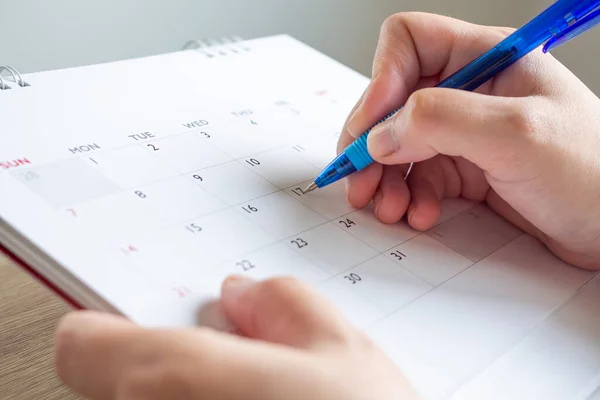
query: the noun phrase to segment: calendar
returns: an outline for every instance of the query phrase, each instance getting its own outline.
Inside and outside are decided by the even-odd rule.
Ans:
[[[231,327],[214,310],[222,281],[230,274],[243,274],[258,280],[278,276],[294,276],[330,300],[356,327],[366,332],[394,360],[425,399],[588,399],[600,382],[600,283],[594,273],[562,263],[537,241],[504,220],[486,206],[461,199],[444,200],[440,219],[430,231],[417,232],[404,221],[391,225],[379,222],[370,206],[355,210],[346,201],[343,181],[307,194],[303,190],[336,155],[336,146],[345,118],[369,83],[367,78],[289,36],[281,35],[124,61],[25,75],[26,85],[0,91],[0,240],[3,246],[85,307],[117,312],[145,326],[191,326],[206,324],[225,330]]]

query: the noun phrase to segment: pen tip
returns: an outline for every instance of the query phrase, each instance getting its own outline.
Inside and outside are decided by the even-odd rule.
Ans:
[[[313,181],[304,191],[304,193],[308,193],[313,191],[317,189],[318,188],[316,184]]]

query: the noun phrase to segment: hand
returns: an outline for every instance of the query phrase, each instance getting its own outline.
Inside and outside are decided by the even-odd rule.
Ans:
[[[440,200],[446,197],[462,197],[477,202],[484,201],[501,216],[537,238],[564,261],[583,268],[600,269],[600,112],[600,99],[553,57],[540,51],[532,53],[473,93],[432,87],[504,39],[513,30],[479,26],[446,17],[416,13],[391,16],[383,26],[374,63],[372,81],[346,122],[338,146],[339,152],[383,117],[406,102],[405,107],[392,118],[370,131],[368,148],[376,163],[348,178],[347,198],[354,207],[365,207],[372,199],[377,217],[386,224],[396,222],[406,215],[410,225],[419,231],[431,228],[440,215]],[[404,180],[410,161],[415,163],[408,179]]]
[[[189,400],[193,399],[298,400],[314,399],[333,400],[400,400],[416,398],[399,371],[364,335],[356,330],[326,302],[297,281],[288,279],[274,279],[259,283],[232,277],[223,284],[221,305],[225,314],[243,336],[217,332],[206,328],[171,330],[146,330],[121,318],[90,312],[78,312],[69,315],[60,323],[57,340],[57,368],[60,378],[75,391],[92,400],[165,399]]]

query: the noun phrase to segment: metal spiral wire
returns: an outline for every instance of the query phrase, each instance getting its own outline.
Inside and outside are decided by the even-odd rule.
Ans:
[[[207,57],[211,58],[219,56],[225,56],[232,53],[238,53],[251,50],[244,44],[244,40],[238,36],[225,36],[218,39],[211,38],[192,40],[187,42],[183,47],[183,50],[194,50],[205,55]]]
[[[24,87],[29,86],[22,76],[18,70],[11,66],[0,66],[0,90],[6,90],[12,88],[7,84],[5,80],[2,76],[2,72],[7,71],[10,73],[13,82],[19,86]]]

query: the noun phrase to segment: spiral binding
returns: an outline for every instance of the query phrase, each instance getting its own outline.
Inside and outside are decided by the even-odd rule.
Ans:
[[[238,36],[226,36],[219,39],[204,39],[192,40],[188,42],[183,46],[183,50],[194,50],[204,55],[209,58],[211,58],[244,52],[250,51],[250,48],[244,44],[244,40]]]
[[[30,86],[23,78],[21,74],[20,74],[18,70],[11,66],[0,66],[0,90],[7,90],[12,88],[8,85],[2,75],[3,71],[8,71],[12,77],[12,81],[16,84],[21,87],[25,87]]]

